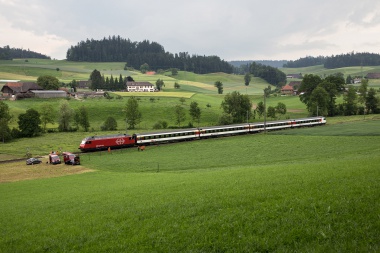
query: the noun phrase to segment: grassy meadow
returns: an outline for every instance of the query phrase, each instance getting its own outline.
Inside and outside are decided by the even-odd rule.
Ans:
[[[77,167],[60,165],[56,167],[42,164],[28,167],[23,162],[13,163],[14,170],[41,171],[51,177],[11,179],[9,183],[0,183],[0,252],[187,252],[378,252],[380,248],[378,233],[380,229],[379,214],[380,181],[379,132],[380,120],[365,120],[354,119],[354,121],[317,127],[187,142],[147,147],[147,151],[139,152],[135,149],[89,153],[81,157],[82,165]],[[56,172],[67,168],[82,171],[62,176]],[[8,168],[1,165],[0,174],[4,179],[7,175],[2,172]],[[86,173],[80,167],[92,171]],[[350,133],[361,131],[355,135]]]
[[[137,81],[149,81],[153,83],[159,78],[165,81],[164,92],[149,94],[113,93],[114,99],[108,100],[104,98],[72,99],[67,101],[73,110],[85,105],[89,113],[90,132],[46,133],[38,137],[17,139],[4,143],[0,143],[0,252],[380,252],[380,203],[380,145],[380,116],[376,115],[328,118],[326,126],[278,131],[259,134],[237,136],[151,146],[141,153],[134,148],[81,154],[81,166],[48,165],[46,155],[51,151],[77,151],[81,140],[86,136],[114,133],[129,133],[151,131],[154,124],[160,120],[168,121],[169,126],[175,126],[174,105],[181,104],[186,110],[185,126],[191,121],[188,111],[191,101],[197,101],[202,111],[200,126],[216,125],[222,112],[220,107],[224,95],[218,95],[213,83],[218,80],[224,83],[224,94],[236,90],[250,97],[254,107],[263,100],[262,90],[269,85],[260,78],[253,78],[249,86],[244,86],[243,76],[220,73],[201,75],[180,71],[177,76],[163,75],[147,75],[123,69],[124,63],[94,63],[31,59],[21,59],[10,61],[0,61],[0,80],[35,81],[39,75],[53,75],[63,82],[87,79],[95,68],[106,76],[131,76]],[[38,110],[48,102],[57,112],[62,99],[27,99],[7,102],[13,117],[9,127],[17,127],[17,116],[30,108]],[[285,103],[288,111],[285,117],[298,118],[308,116],[305,106],[296,96],[286,97],[279,96],[266,99],[267,106]],[[378,67],[349,68],[329,70],[319,66],[300,69],[281,69],[286,73],[308,73],[324,75],[339,72],[352,75],[363,72],[380,72]],[[135,130],[126,130],[124,108],[130,95],[138,97],[142,120]],[[113,116],[119,125],[117,131],[103,133],[100,128],[107,116]],[[41,156],[42,164],[30,166],[25,165],[26,151],[35,156]],[[380,87],[380,81],[371,81],[369,87]],[[23,158],[19,161],[1,163],[14,158]],[[181,89],[174,89],[174,82],[180,83]],[[56,129],[58,124],[49,124],[47,128]],[[250,121],[264,121],[257,118]]]

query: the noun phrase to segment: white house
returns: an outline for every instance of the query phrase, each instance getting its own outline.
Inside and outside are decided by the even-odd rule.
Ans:
[[[154,92],[155,90],[154,85],[148,82],[127,82],[126,87],[128,92]]]

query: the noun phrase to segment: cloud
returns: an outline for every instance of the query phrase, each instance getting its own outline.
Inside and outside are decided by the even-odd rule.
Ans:
[[[309,55],[327,55],[357,51],[366,51],[379,53],[380,2],[369,0],[339,0],[333,1],[327,0],[311,1],[287,0],[289,1],[273,0],[262,1],[256,0],[199,0],[189,1],[177,0],[147,1],[113,0],[106,1],[90,0],[75,1],[71,0],[61,1],[31,0],[26,3],[20,0],[0,0],[0,19],[1,23],[0,32],[8,36],[0,36],[0,44],[28,48],[60,59],[64,58],[69,47],[87,39],[101,39],[110,35],[116,35],[136,41],[148,40],[158,42],[170,53],[185,52],[202,55],[217,55],[226,60],[247,59],[295,59]]]

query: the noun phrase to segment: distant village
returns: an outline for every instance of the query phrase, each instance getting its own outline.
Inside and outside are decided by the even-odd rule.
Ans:
[[[3,84],[1,90],[2,94],[1,99],[6,99],[15,100],[25,98],[64,98],[68,97],[81,98],[86,98],[103,97],[105,93],[103,90],[92,91],[88,89],[91,85],[91,80],[83,81],[78,81],[78,85],[77,88],[82,91],[73,91],[75,90],[62,87],[57,90],[45,90],[36,83],[34,82],[21,82],[18,80],[0,80],[0,85]],[[288,79],[295,79],[295,81],[291,81],[281,88],[281,95],[299,95],[298,90],[301,84],[302,76],[301,74],[289,74],[285,77]],[[143,82],[127,81],[125,85],[125,92],[159,92],[151,82]],[[380,79],[380,73],[369,73],[363,78],[370,79]],[[357,84],[361,82],[361,78],[355,78],[351,80],[353,84]]]
[[[60,98],[73,97],[77,98],[92,97],[103,97],[105,92],[101,90],[97,91],[76,91],[76,92],[72,89],[62,87],[57,90],[45,90],[36,83],[34,82],[21,82],[17,80],[0,80],[0,84],[5,83],[1,89],[2,95],[2,99],[8,99],[15,100],[25,98]],[[149,82],[141,82],[128,81],[126,84],[125,92],[154,92],[159,91]],[[88,89],[91,85],[90,81],[78,81],[78,88],[82,90]]]

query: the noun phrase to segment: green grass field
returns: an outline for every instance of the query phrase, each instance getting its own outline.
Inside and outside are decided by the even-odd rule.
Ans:
[[[196,141],[148,147],[143,153],[132,149],[82,155],[82,166],[97,171],[81,174],[0,184],[0,252],[61,252],[65,251],[84,252],[378,252],[380,248],[379,229],[380,165],[379,148],[379,120],[356,121],[310,128]]]

